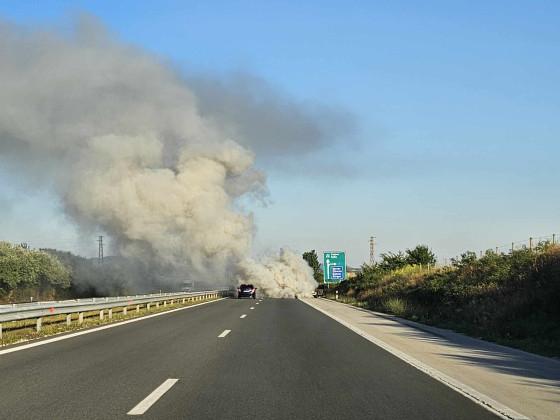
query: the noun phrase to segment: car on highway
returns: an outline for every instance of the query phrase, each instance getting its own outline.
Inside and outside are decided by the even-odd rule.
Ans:
[[[323,297],[324,295],[325,290],[324,289],[325,284],[320,284],[314,291],[312,294],[314,298]]]
[[[251,284],[243,284],[238,287],[237,292],[238,290],[238,298],[245,297],[251,297],[256,300],[256,291],[257,289]]]

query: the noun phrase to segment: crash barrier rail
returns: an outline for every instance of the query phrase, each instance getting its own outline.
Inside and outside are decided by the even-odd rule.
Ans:
[[[161,293],[130,296],[104,297],[58,301],[43,301],[22,303],[6,305],[0,305],[0,339],[2,335],[2,323],[36,318],[37,332],[41,331],[42,325],[42,318],[51,316],[67,314],[66,324],[71,325],[71,315],[77,313],[79,325],[83,323],[84,312],[99,311],[99,319],[103,321],[107,309],[107,318],[112,318],[112,308],[123,307],[123,315],[126,315],[128,306],[136,306],[136,312],[140,312],[140,306],[145,304],[148,311],[153,303],[157,308],[162,301],[165,307],[168,301],[172,304],[182,300],[182,304],[189,300],[193,301],[219,297],[227,294],[229,289],[218,289],[209,291],[192,292]]]

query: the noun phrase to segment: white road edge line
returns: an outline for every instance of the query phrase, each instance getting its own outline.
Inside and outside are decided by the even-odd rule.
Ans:
[[[244,314],[239,317],[242,319],[246,317],[248,315]]]
[[[82,335],[96,332],[120,326],[127,324],[144,320],[158,316],[164,315],[178,311],[188,309],[207,304],[213,303],[219,301],[226,299],[224,298],[201,303],[185,307],[157,313],[152,315],[142,316],[121,322],[117,322],[99,327],[95,328],[87,329],[74,333],[56,337],[49,339],[3,350],[0,350],[0,355],[6,354],[30,348],[48,344]]]
[[[218,337],[219,338],[223,338],[228,335],[231,331],[232,330],[223,330],[225,331],[221,333]]]
[[[149,395],[131,410],[126,414],[131,415],[142,415],[176,383],[179,379],[168,379],[165,381]]]
[[[380,347],[414,367],[419,370],[427,374],[445,385],[465,396],[479,405],[485,408],[503,419],[524,420],[530,420],[529,418],[479,392],[456,380],[404,353],[400,351],[379,339],[342,320],[326,311],[300,299],[304,303],[321,312],[371,342]]]

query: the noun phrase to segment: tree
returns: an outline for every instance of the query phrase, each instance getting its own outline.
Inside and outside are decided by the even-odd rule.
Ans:
[[[385,270],[390,271],[402,268],[407,265],[407,260],[404,254],[400,251],[396,254],[390,252],[381,254],[381,261],[379,265],[381,269]]]
[[[461,255],[459,259],[451,258],[451,259],[452,266],[459,267],[457,266],[471,265],[478,260],[475,252],[469,251],[466,252],[461,254]]]
[[[313,270],[314,275],[314,279],[318,282],[322,282],[323,280],[323,274],[320,268],[320,264],[319,263],[317,254],[315,250],[314,250],[307,252],[303,253],[303,258]]]
[[[410,265],[417,265],[426,266],[430,264],[436,264],[437,260],[434,253],[429,249],[427,245],[418,245],[413,249],[406,249],[406,263]]]
[[[54,291],[68,289],[70,286],[70,270],[65,267],[58,259],[44,252],[31,250],[20,246],[14,246],[7,242],[0,242],[0,298],[3,295],[12,295],[27,289],[31,289],[42,292],[50,290]]]

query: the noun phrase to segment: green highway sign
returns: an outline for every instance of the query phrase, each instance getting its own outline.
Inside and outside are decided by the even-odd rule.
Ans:
[[[324,278],[324,283],[337,283],[341,281],[346,279],[346,265],[345,252],[324,252],[324,260],[323,264]]]

